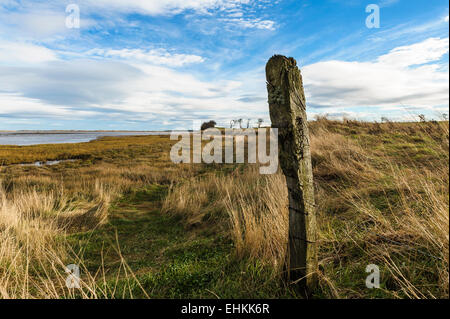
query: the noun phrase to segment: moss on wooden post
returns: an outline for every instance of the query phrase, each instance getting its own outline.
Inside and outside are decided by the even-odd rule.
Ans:
[[[266,66],[266,74],[268,94],[268,98],[272,127],[278,128],[279,136],[279,159],[281,168],[286,178],[289,196],[289,225],[288,266],[290,282],[296,283],[303,291],[310,292],[315,286],[317,282],[317,263],[316,224],[313,180],[310,149],[309,135],[306,112],[306,105],[301,74],[294,59],[275,54],[268,62]]]

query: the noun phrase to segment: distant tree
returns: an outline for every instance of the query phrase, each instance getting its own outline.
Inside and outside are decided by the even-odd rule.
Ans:
[[[448,119],[448,114],[447,113],[443,113],[442,116],[442,117],[444,120],[445,121],[449,120]]]
[[[201,126],[201,130],[203,131],[209,128],[214,128],[217,123],[215,121],[211,120],[212,121],[204,122]]]
[[[391,121],[386,117],[381,117],[381,122],[388,123]]]
[[[419,114],[421,115],[418,115],[420,122],[426,122],[426,119],[424,114]]]
[[[242,130],[242,125],[243,119],[241,118],[236,121],[239,123],[239,126]]]
[[[259,129],[264,121],[262,118],[260,118],[257,120],[258,124],[258,127]]]
[[[251,119],[247,119],[247,130],[249,128]]]
[[[236,121],[235,120],[231,120],[230,123],[230,128],[233,128],[235,124]]]

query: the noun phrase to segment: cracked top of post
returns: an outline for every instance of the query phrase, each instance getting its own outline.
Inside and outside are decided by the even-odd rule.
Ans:
[[[292,57],[286,57],[282,55],[273,55],[269,60],[266,65],[266,80],[269,86],[273,87],[282,85],[283,82],[285,82],[284,77],[287,72],[292,81],[294,86],[301,86],[301,74],[299,69],[297,66],[297,61]],[[290,87],[289,79],[286,83],[286,87]]]
[[[273,55],[269,60],[267,64],[272,64],[285,63],[287,67],[296,67],[297,65],[297,61],[292,57],[288,57],[281,55]]]

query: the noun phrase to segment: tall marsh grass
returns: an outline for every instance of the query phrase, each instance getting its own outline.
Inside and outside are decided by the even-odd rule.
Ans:
[[[170,140],[151,137],[152,144],[148,146],[145,137],[123,139],[117,145],[112,138],[85,145],[84,153],[95,152],[95,157],[89,156],[79,163],[67,163],[60,169],[11,167],[1,168],[0,181],[0,298],[104,298],[115,294],[115,288],[107,286],[102,269],[91,276],[86,269],[81,291],[75,291],[65,288],[65,265],[76,262],[83,268],[83,261],[65,241],[66,234],[94,229],[107,221],[109,207],[114,200],[132,190],[154,183],[171,185],[161,207],[164,213],[181,215],[188,229],[207,228],[229,236],[234,244],[236,258],[251,258],[271,267],[281,275],[286,255],[288,225],[287,192],[284,178],[280,173],[262,176],[255,165],[238,166],[230,171],[213,167],[174,165],[169,159]],[[311,145],[319,232],[321,284],[316,296],[332,298],[388,297],[393,298],[449,298],[449,137],[448,122],[430,123],[367,123],[355,121],[338,122],[320,118],[311,124]],[[382,288],[376,291],[369,291],[364,284],[366,264],[378,264],[382,272]],[[0,154],[11,154],[9,162],[16,163],[26,159],[32,161],[38,159],[24,148],[17,152],[4,148]],[[48,145],[39,159],[53,159],[60,150]],[[121,258],[121,272],[132,279],[133,274]],[[66,146],[66,158],[72,158],[70,147]]]
[[[175,171],[174,167],[167,166],[165,171],[152,166],[156,163],[128,163],[124,166],[101,163],[97,165],[81,166],[76,163],[69,163],[57,170],[40,167],[28,167],[13,166],[4,168],[0,185],[0,298],[107,298],[115,294],[115,286],[107,285],[104,277],[106,269],[100,269],[92,275],[85,267],[83,259],[72,248],[65,239],[69,233],[95,230],[107,221],[109,208],[114,200],[136,187],[140,187],[153,183],[170,183],[174,177],[189,174],[190,169]],[[66,266],[74,263],[81,267],[82,276],[81,289],[67,289],[65,282],[67,277]],[[120,270],[133,284],[137,283],[125,261],[122,257]],[[120,256],[120,242],[115,246]]]
[[[34,189],[24,190],[8,194],[0,187],[0,298],[58,298],[65,294],[70,295],[71,292],[64,289],[65,279],[65,265],[71,259],[67,258],[71,252],[64,241],[63,236],[69,228],[95,227],[106,219],[110,196],[97,184],[95,189],[97,193],[95,201],[71,203],[65,193],[45,192],[38,192]]]
[[[287,242],[287,193],[284,178],[281,174],[261,176],[257,167],[253,166],[242,171],[238,169],[229,175],[219,175],[212,173],[207,176],[199,177],[170,189],[169,193],[163,204],[163,212],[179,214],[185,218],[187,225],[191,227],[202,223],[207,223],[228,233],[229,229],[235,246],[237,256],[254,258],[265,264],[270,264],[279,269],[283,264],[282,260],[286,250]]]
[[[437,298],[448,297],[449,267],[449,221],[448,122],[432,123],[394,123],[378,124],[353,121],[340,122],[323,119],[311,123],[311,146],[316,192],[316,199],[320,239],[321,290],[320,295],[327,297],[367,297],[369,293],[364,284],[366,265],[376,263],[383,271],[382,297],[392,298]],[[232,175],[222,176],[214,173],[182,183],[171,189],[164,203],[164,211],[180,214],[185,217],[188,225],[195,225],[221,215],[234,243],[237,256],[254,258],[270,264],[280,271],[285,260],[288,227],[287,192],[283,176],[279,174],[268,176],[259,175],[256,166],[236,169]]]

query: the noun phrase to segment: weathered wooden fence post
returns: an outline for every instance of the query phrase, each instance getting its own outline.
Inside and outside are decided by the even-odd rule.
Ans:
[[[300,289],[309,292],[317,283],[317,266],[316,225],[313,180],[305,98],[300,70],[298,69],[295,59],[275,54],[268,62],[266,66],[266,74],[268,94],[268,98],[272,127],[278,128],[279,136],[279,159],[280,165],[286,178],[289,196],[289,226],[288,265],[289,281],[299,284]]]

